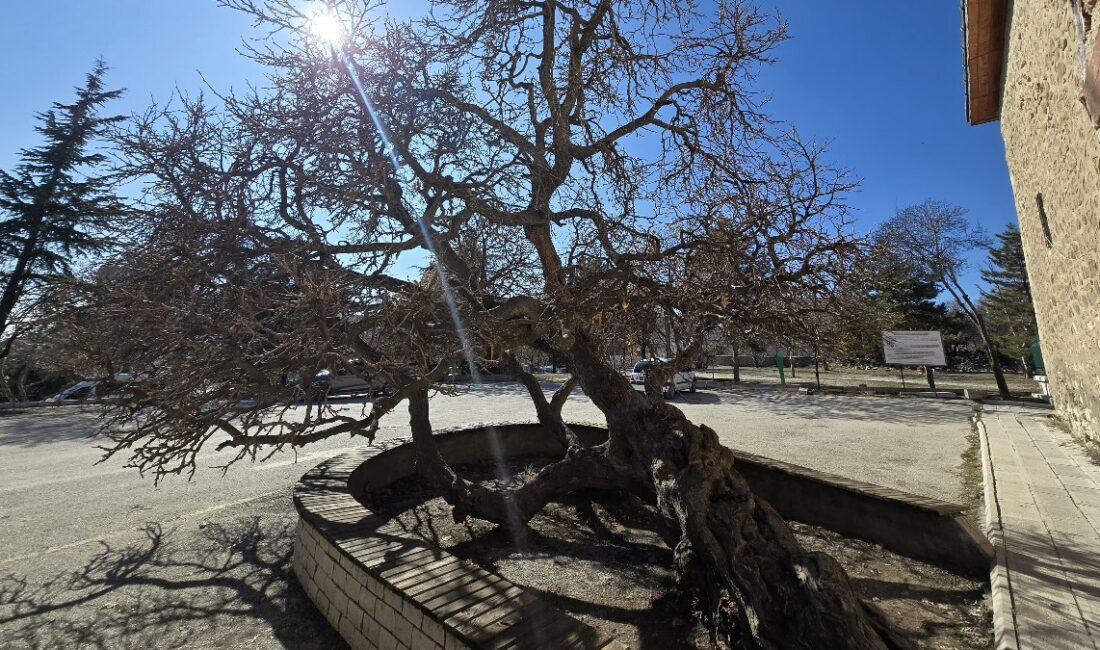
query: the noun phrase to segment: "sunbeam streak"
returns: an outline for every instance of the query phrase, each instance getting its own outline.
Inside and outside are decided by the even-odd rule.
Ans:
[[[331,14],[325,14],[329,19],[336,21],[336,25],[328,24],[317,37],[327,44],[354,86],[363,109],[368,115],[378,132],[394,171],[395,183],[401,184],[400,173],[403,166],[379,112],[367,91],[345,49],[346,33],[336,17]],[[429,224],[418,214],[416,218],[422,238],[431,256],[436,275],[472,380],[475,385],[483,384],[466,329],[460,316],[452,287],[440,258]],[[490,449],[495,461],[497,478],[502,488],[509,481],[505,469],[504,452],[499,433],[494,427],[488,428]],[[525,547],[526,528],[520,518],[517,506],[511,499],[506,499],[506,505],[509,521],[509,528],[517,548],[521,550]],[[337,33],[340,38],[329,38]]]
[[[472,378],[476,383],[480,383],[480,377],[466,330],[459,314],[453,291],[440,259],[430,226],[425,222],[421,215],[415,215],[423,239],[430,253],[444,299],[452,320]],[[334,45],[333,50],[345,71],[351,80],[361,101],[361,105],[372,121],[382,140],[385,151],[394,169],[395,180],[400,184],[400,173],[402,163],[374,104],[345,52]]]

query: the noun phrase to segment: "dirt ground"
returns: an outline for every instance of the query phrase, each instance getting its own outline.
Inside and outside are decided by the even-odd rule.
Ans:
[[[370,498],[371,507],[400,521],[407,531],[508,578],[632,649],[709,648],[708,635],[676,598],[671,553],[654,530],[655,511],[633,497],[609,493],[577,495],[548,506],[530,522],[530,528],[518,537],[505,529],[474,520],[455,524],[448,506],[415,481],[407,479]],[[843,537],[824,529],[792,523],[798,538],[808,549],[828,552],[846,568],[858,593],[881,608],[897,629],[922,649],[982,649],[992,647],[992,625],[982,582],[967,580],[937,568],[889,552],[876,545]],[[490,464],[462,467],[460,472],[468,478],[502,484]],[[515,462],[507,469],[513,480],[529,477],[546,461],[529,460]]]
[[[85,547],[69,544],[51,554],[65,556],[67,569],[45,572],[30,558],[0,563],[0,648],[33,650],[62,649],[175,649],[226,648],[256,650],[340,650],[348,647],[317,609],[290,572],[297,515],[288,489],[224,509],[211,509],[199,516],[146,524],[131,537],[110,537]]]

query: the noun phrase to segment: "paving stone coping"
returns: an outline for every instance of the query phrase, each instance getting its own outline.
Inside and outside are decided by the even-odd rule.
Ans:
[[[980,449],[983,477],[983,520],[985,532],[994,549],[994,561],[990,570],[990,594],[994,634],[994,642],[996,650],[1017,650],[1019,646],[1017,634],[1012,589],[1008,571],[1005,538],[997,498],[993,467],[989,446],[988,433],[979,410],[972,418],[972,423],[979,432]]]
[[[393,483],[414,471],[415,451],[407,438],[351,451],[324,462],[306,473],[294,489],[294,501],[300,516],[293,564],[296,576],[322,612],[353,648],[516,648],[539,647],[614,648],[616,643],[507,580],[413,536],[394,522],[374,513],[358,498]],[[967,575],[987,577],[992,553],[987,540],[962,516],[962,506],[862,482],[735,450],[739,470],[755,492],[770,502],[784,517],[828,528]],[[481,424],[436,432],[437,444],[447,462],[458,465],[488,458],[488,431],[494,431],[504,454],[511,457],[560,455],[560,444],[533,422]],[[593,423],[570,423],[578,435],[593,443],[606,439],[606,430]]]
[[[294,489],[294,501],[300,516],[296,537],[293,570],[306,592],[342,637],[354,648],[489,648],[616,648],[620,646],[592,628],[505,579],[416,538],[390,520],[373,513],[356,498],[367,483],[379,487],[408,475],[411,465],[393,473],[394,455],[412,457],[409,440],[397,440],[375,447],[365,447],[325,461],[306,474]],[[485,427],[438,432],[441,447],[453,450],[455,442],[468,443],[473,436],[485,437]],[[509,439],[542,437],[536,424],[502,426]],[[470,460],[482,460],[487,454],[480,452]]]
[[[888,502],[899,501],[914,509],[927,511],[939,515],[954,515],[965,511],[965,506],[929,497],[922,496],[891,488],[864,482],[786,462],[738,450],[732,450],[739,461],[741,469],[747,464],[765,467],[807,479],[823,485],[858,493],[866,498]]]
[[[888,396],[917,398],[958,399],[966,398],[966,389],[956,388],[942,388],[932,389],[924,386],[912,387],[872,386],[842,386],[822,384],[819,388],[815,382],[789,381],[784,384],[774,384],[756,385],[761,390],[772,390],[785,393],[803,393],[823,395]],[[723,378],[709,379],[702,378],[715,388],[744,390],[749,384],[736,384],[732,380]]]
[[[980,435],[985,499],[985,529],[996,549],[996,561],[990,578],[995,646],[998,650],[1035,650],[1051,648],[1100,648],[1100,636],[1097,632],[1100,615],[1100,561],[1100,469],[1048,416],[1022,409],[986,409],[975,414],[975,423]]]

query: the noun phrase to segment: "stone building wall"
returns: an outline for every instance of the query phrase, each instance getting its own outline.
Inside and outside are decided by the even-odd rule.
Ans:
[[[1071,2],[1050,0],[1016,0],[1011,7],[1001,109],[1001,127],[1034,298],[1043,352],[1056,407],[1078,432],[1100,440],[1100,135],[1082,98],[1086,53],[1091,52],[1100,15],[1090,24],[1081,21]]]

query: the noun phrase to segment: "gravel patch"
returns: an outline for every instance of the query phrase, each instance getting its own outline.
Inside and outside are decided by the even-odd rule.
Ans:
[[[963,487],[958,465],[966,448],[972,406],[969,402],[911,398],[822,395],[787,393],[766,389],[749,388],[719,391],[701,390],[694,394],[681,394],[669,402],[683,411],[692,421],[712,427],[726,446],[842,476],[952,502],[963,500]],[[535,419],[530,400],[522,388],[514,384],[499,384],[460,387],[461,395],[434,399],[432,421],[439,428],[482,422],[506,422]],[[578,390],[565,406],[564,416],[572,420],[600,422],[603,414]],[[402,413],[399,425],[405,427],[406,419]],[[546,390],[552,390],[557,384],[546,383]],[[395,421],[387,418],[383,426]]]

